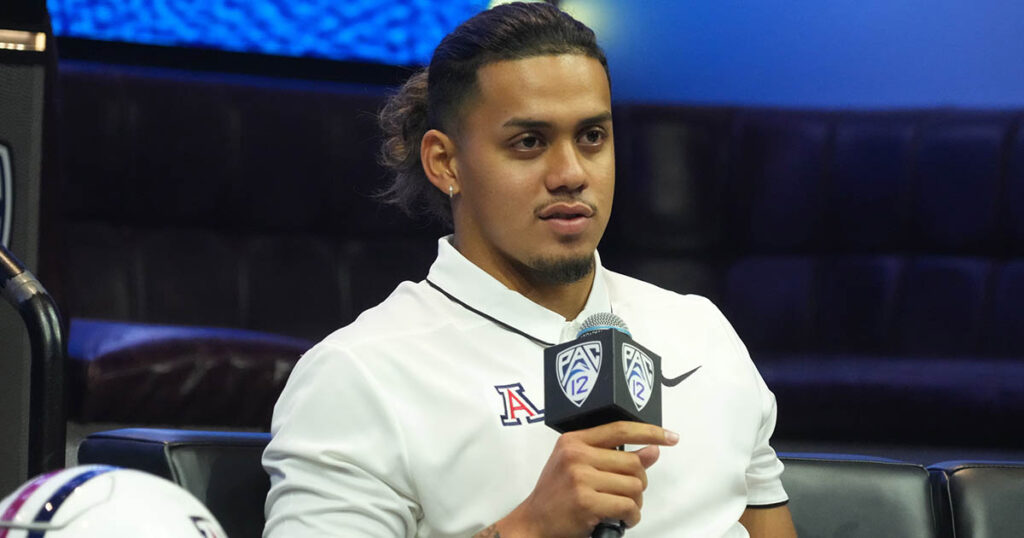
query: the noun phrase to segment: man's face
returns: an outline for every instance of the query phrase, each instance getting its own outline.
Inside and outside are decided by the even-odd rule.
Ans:
[[[607,225],[612,203],[614,184],[614,159],[609,82],[599,61],[582,55],[566,54],[492,63],[477,70],[478,94],[469,99],[456,140],[454,165],[459,189],[453,208],[456,246],[467,258],[505,283],[527,281],[535,284],[566,283],[580,280],[592,270],[593,253]]]

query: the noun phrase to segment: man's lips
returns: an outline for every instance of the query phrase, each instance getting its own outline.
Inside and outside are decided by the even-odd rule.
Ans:
[[[560,236],[569,237],[578,236],[586,231],[591,223],[590,219],[596,212],[596,207],[581,201],[555,202],[542,207],[537,213],[538,218],[544,222],[553,232]]]
[[[582,217],[588,218],[593,216],[595,212],[595,208],[588,204],[581,202],[556,202],[543,207],[538,213],[538,218],[543,220],[556,219],[572,219]]]

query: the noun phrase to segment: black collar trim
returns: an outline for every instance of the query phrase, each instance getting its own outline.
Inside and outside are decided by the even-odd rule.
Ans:
[[[535,337],[523,331],[470,306],[428,279],[424,279],[428,284],[453,302],[474,313],[496,324],[504,329],[522,336],[539,345],[545,348],[555,345],[554,343],[550,343]]]

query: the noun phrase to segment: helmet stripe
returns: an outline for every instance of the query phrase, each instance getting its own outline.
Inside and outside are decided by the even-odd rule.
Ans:
[[[58,470],[38,476],[25,486],[0,517],[0,521],[13,521],[22,507],[27,501],[29,497],[47,481],[60,471]],[[0,538],[7,538],[9,527],[4,527],[0,529]]]
[[[82,473],[68,481],[56,491],[42,507],[36,516],[34,523],[46,523],[51,521],[60,507],[74,491],[77,488],[89,480],[97,476],[117,469],[117,467],[107,466],[103,466],[90,469]],[[26,538],[43,538],[45,531],[31,531]]]

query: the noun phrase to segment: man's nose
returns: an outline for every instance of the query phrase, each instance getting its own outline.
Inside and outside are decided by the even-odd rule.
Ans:
[[[549,153],[550,162],[546,181],[546,185],[549,191],[565,190],[573,192],[583,189],[587,184],[587,174],[581,154],[575,143],[567,142],[555,145]]]

